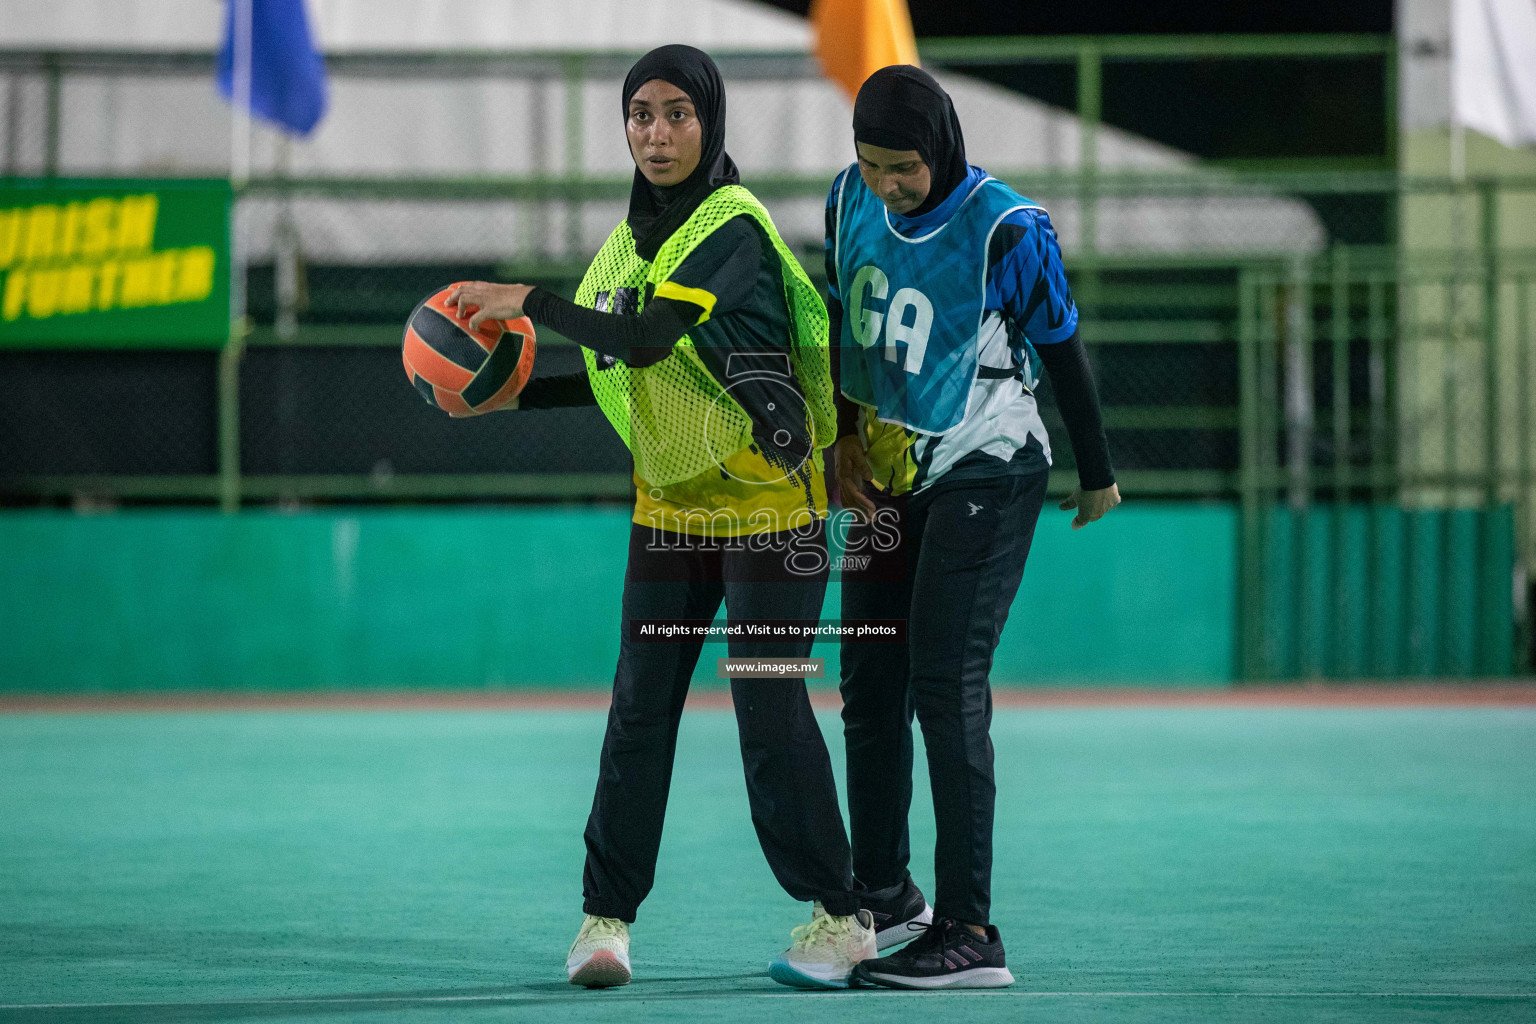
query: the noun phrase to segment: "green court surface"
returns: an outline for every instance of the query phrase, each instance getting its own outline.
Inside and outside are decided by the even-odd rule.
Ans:
[[[885,992],[797,993],[769,982],[764,968],[809,912],[779,892],[755,845],[730,714],[698,709],[685,717],[657,885],[632,933],[636,982],[624,989],[588,993],[565,984],[562,958],[579,922],[582,838],[604,718],[598,711],[302,711],[7,715],[0,723],[0,1020],[24,1022],[423,1021],[899,1020],[925,1015],[968,1021],[1536,1021],[1536,709],[1104,709],[1077,710],[999,709],[994,727],[999,777],[994,908],[1019,983],[1004,992],[925,994]],[[931,886],[932,817],[921,775],[914,818],[915,876]],[[821,722],[840,762],[836,716]]]

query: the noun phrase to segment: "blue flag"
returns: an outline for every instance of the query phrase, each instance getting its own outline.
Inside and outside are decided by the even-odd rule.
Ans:
[[[251,4],[251,113],[300,135],[307,135],[323,116],[327,103],[327,83],[324,61],[314,48],[303,0],[229,0],[226,9],[224,42],[219,55],[217,70],[218,89],[227,100],[234,103],[234,20],[236,8],[243,3]]]

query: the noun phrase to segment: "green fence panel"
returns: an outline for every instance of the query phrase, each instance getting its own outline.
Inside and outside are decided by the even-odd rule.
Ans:
[[[1510,674],[1514,668],[1514,516],[1512,507],[1435,509],[1362,504],[1341,509],[1331,505],[1314,505],[1301,512],[1283,505],[1271,508],[1263,573],[1265,634],[1260,640],[1266,675],[1272,678],[1451,677]],[[1330,543],[1334,529],[1343,530],[1345,542],[1338,549]],[[1479,562],[1479,531],[1486,531],[1484,554]],[[1480,606],[1488,618],[1479,623]]]
[[[203,512],[133,513],[98,517],[21,513],[0,517],[1,617],[11,638],[0,655],[0,686],[7,690],[90,691],[596,684],[610,678],[617,647],[617,614],[627,533],[623,516],[607,511],[408,511],[332,514],[255,513],[229,518]]]
[[[1229,684],[1234,677],[1237,583],[1237,508],[1229,503],[1169,503],[1149,507],[1121,506],[1106,518],[1079,531],[1070,530],[1070,516],[1048,501],[1035,534],[1027,570],[994,660],[994,682],[1076,686],[1115,685],[1216,686]]]
[[[627,514],[619,509],[397,509],[308,513],[247,512],[233,517],[192,510],[131,512],[93,516],[31,511],[0,513],[0,691],[16,693],[371,688],[606,686],[613,674],[628,531]],[[1124,509],[1084,531],[1070,531],[1068,514],[1048,508],[994,666],[999,684],[1175,683],[1216,686],[1231,680],[1236,513],[1229,507],[1190,504]],[[835,685],[836,644],[820,643],[814,654],[829,658],[827,687]],[[720,648],[708,645],[697,678],[710,681]],[[829,587],[825,616],[836,618],[839,593]]]

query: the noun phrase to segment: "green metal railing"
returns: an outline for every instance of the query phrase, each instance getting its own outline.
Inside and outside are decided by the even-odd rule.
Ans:
[[[1533,547],[1530,365],[1536,250],[1501,247],[1499,206],[1512,190],[1509,182],[1443,183],[1443,193],[1476,210],[1478,245],[1471,249],[1357,251],[1344,247],[1274,265],[1250,265],[1241,272],[1238,320],[1241,539],[1240,674],[1243,678],[1500,674],[1522,666],[1529,636],[1516,637],[1515,565],[1528,564]]]
[[[1381,58],[1388,158],[1396,154],[1396,48],[1391,35],[1353,34],[1190,35],[933,38],[920,41],[919,52],[924,64],[952,68],[1031,63],[1070,63],[1076,67],[1077,99],[1075,110],[1082,125],[1080,159],[1089,172],[1097,166],[1097,130],[1102,121],[1103,69],[1105,62],[1200,62],[1216,60]],[[566,115],[564,153],[567,168],[580,168],[585,111],[581,99],[581,85],[588,80],[620,78],[642,51],[635,50],[451,51],[383,51],[330,54],[325,61],[333,77],[445,79],[476,77],[555,80],[564,83]],[[208,52],[52,51],[0,49],[0,73],[35,75],[44,80],[43,146],[45,175],[59,174],[60,140],[65,130],[61,97],[65,81],[72,75],[209,76],[214,56]],[[805,52],[721,51],[714,53],[728,79],[819,77],[819,68]]]
[[[1352,289],[1364,288],[1358,275],[1369,274],[1377,303],[1369,331],[1383,353],[1395,352],[1408,335],[1397,314],[1397,291],[1404,266],[1421,276],[1456,269],[1494,305],[1502,299],[1491,283],[1502,272],[1516,273],[1530,256],[1518,251],[1504,252],[1496,245],[1495,225],[1477,229],[1489,256],[1445,253],[1409,256],[1391,246],[1337,247],[1318,252],[1162,255],[1142,252],[1096,256],[1093,269],[1117,276],[1091,300],[1080,298],[1084,338],[1103,360],[1117,350],[1191,344],[1235,347],[1255,329],[1256,282],[1280,282],[1288,287],[1336,287],[1335,274],[1347,273]],[[237,457],[240,421],[237,397],[241,359],[248,348],[393,347],[400,343],[397,324],[301,323],[291,337],[282,337],[270,324],[250,326],[222,355],[220,363],[220,492],[231,506],[280,493],[369,498],[451,495],[460,486],[464,496],[536,493],[536,479],[495,484],[486,475],[393,477],[382,483],[366,476],[334,476],[307,482],[252,479],[239,474]],[[1166,495],[1237,496],[1264,468],[1252,441],[1257,435],[1240,402],[1240,390],[1256,386],[1252,369],[1244,369],[1224,402],[1108,404],[1104,414],[1110,430],[1181,428],[1244,431],[1241,457],[1224,470],[1128,470],[1128,487]],[[1491,213],[1501,192],[1536,194],[1536,181],[1481,182],[1461,187],[1446,181],[1387,181],[1378,175],[1155,176],[1141,183],[1129,175],[1109,179],[1116,195],[1194,196],[1356,194],[1400,204],[1466,192]],[[52,477],[5,481],[7,487],[37,487],[40,493],[67,494],[75,481],[81,490],[132,497],[207,499],[208,485],[192,478]],[[510,263],[497,269],[502,280],[528,280],[569,292],[584,269],[582,261]],[[417,181],[360,185],[359,194],[493,198],[494,186],[432,188],[430,183]],[[1372,449],[1389,451],[1400,426],[1377,408]],[[287,183],[294,194],[348,195],[343,181]],[[549,496],[609,492],[553,481]],[[1068,250],[1068,271],[1075,283],[1085,266],[1080,254]],[[1372,472],[1395,488],[1401,483],[1380,460]],[[1047,183],[1060,196],[1076,196],[1067,178]],[[253,183],[252,194],[270,194],[282,186],[273,181]],[[806,270],[820,278],[820,258],[807,256]],[[1195,274],[1195,280],[1164,280],[1169,272]],[[540,342],[551,347],[568,343],[549,333]],[[1346,345],[1329,358],[1342,358]]]

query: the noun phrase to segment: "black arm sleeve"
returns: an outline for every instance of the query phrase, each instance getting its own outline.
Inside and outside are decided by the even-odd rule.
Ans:
[[[703,311],[701,307],[685,301],[652,297],[638,317],[599,312],[578,305],[536,286],[524,301],[524,312],[538,326],[547,327],[594,351],[620,360],[633,367],[642,367],[658,362],[669,354],[673,346],[698,320]]]
[[[834,402],[836,413],[836,440],[859,432],[860,407],[842,394],[839,384],[840,380],[840,348],[834,335],[829,347],[831,377],[834,385]]]
[[[836,439],[859,433],[860,406],[844,396],[840,389],[841,329],[842,305],[835,295],[829,294],[826,305],[829,313],[829,344],[830,372],[833,386],[836,415]],[[836,280],[830,275],[835,272],[829,267],[829,281]]]
[[[517,409],[541,409],[595,405],[596,401],[586,371],[569,374],[538,377],[530,379],[518,396]]]
[[[844,310],[840,297],[837,270],[833,256],[833,242],[836,232],[836,206],[829,201],[825,214],[825,227],[826,239],[824,260],[828,284],[826,304],[829,320],[829,345],[831,378],[833,383],[837,439],[859,432],[859,406],[843,395],[840,386],[840,357],[841,327]]]
[[[1067,428],[1077,462],[1080,485],[1085,490],[1105,489],[1115,482],[1104,429],[1097,390],[1087,352],[1081,341],[1079,331],[1074,331],[1071,337],[1060,343],[1037,345],[1036,349],[1049,375],[1060,413]]]
[[[700,242],[658,289],[658,294],[649,295],[639,316],[600,312],[577,305],[538,287],[533,289],[524,303],[524,311],[536,325],[545,326],[598,353],[616,358],[637,369],[664,360],[678,340],[708,317],[721,317],[743,306],[752,296],[762,246],[751,218],[744,215],[728,220]],[[711,304],[710,308],[686,299],[664,294],[669,284],[676,284]]]

